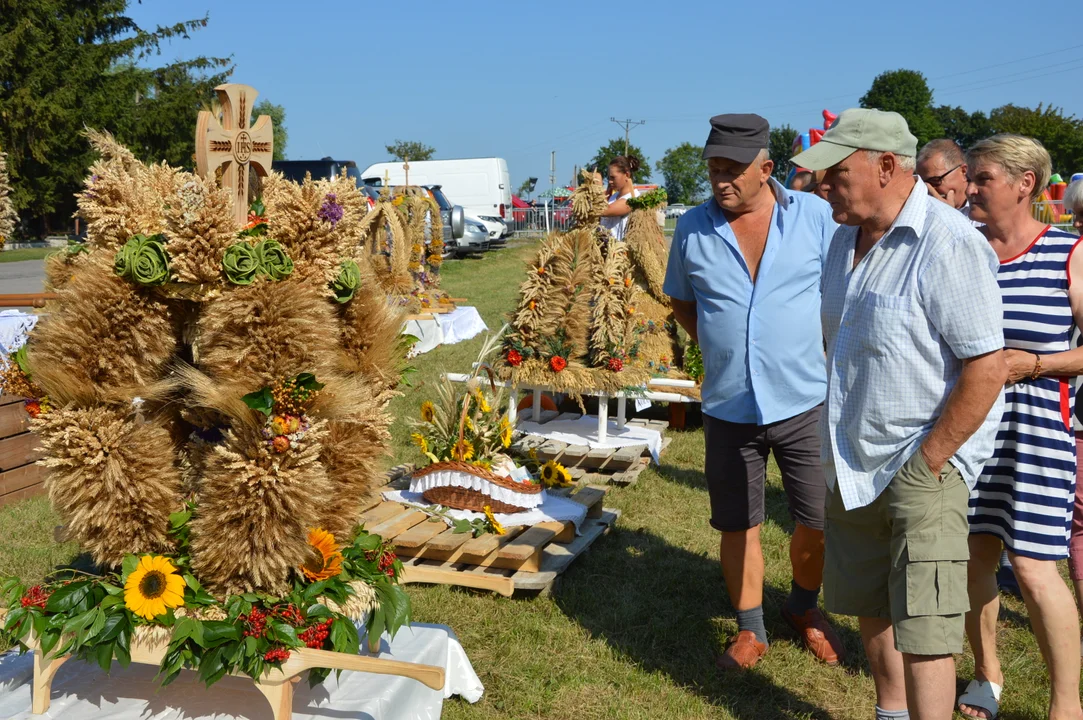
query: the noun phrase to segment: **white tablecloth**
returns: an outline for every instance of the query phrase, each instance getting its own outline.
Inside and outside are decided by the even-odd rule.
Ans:
[[[575,419],[556,419],[544,424],[528,421],[519,422],[516,429],[524,433],[574,445],[585,445],[592,449],[629,447],[640,445],[646,445],[657,465],[662,445],[662,434],[657,430],[627,424],[623,429],[618,429],[615,422],[610,421],[607,426],[607,437],[604,442],[598,441],[598,417],[585,415]]]
[[[423,354],[442,344],[452,345],[472,338],[489,329],[474,306],[462,306],[448,313],[434,315],[434,320],[410,320],[404,325],[403,333],[417,337],[419,341],[412,347],[412,355]]]
[[[0,355],[5,357],[19,349],[26,341],[28,334],[37,323],[38,316],[14,309],[0,310]],[[6,360],[0,357],[0,367],[6,364]]]
[[[544,495],[544,502],[537,507],[520,513],[495,513],[496,520],[506,527],[519,526],[531,526],[544,522],[574,522],[577,533],[586,516],[587,507],[578,502],[543,491]],[[431,503],[426,502],[420,494],[407,491],[391,490],[383,492],[383,497],[386,501],[397,502],[421,508],[430,507]],[[471,520],[483,518],[483,513],[448,508],[447,513],[450,518]]]
[[[184,671],[172,684],[162,689],[155,680],[157,666],[131,664],[126,670],[115,664],[108,677],[96,666],[72,659],[60,668],[53,683],[51,707],[47,714],[38,716],[30,714],[33,655],[0,654],[0,719],[21,718],[52,718],[74,720],[269,720],[272,716],[270,705],[248,678],[227,677],[208,689],[199,682],[197,672]],[[394,676],[344,671],[338,681],[333,672],[323,684],[310,689],[305,675],[295,687],[294,720],[439,720],[444,698],[457,694],[474,703],[482,696],[483,686],[453,632],[445,626],[417,624],[399,631],[384,657],[446,667],[445,691],[434,691],[413,680]]]

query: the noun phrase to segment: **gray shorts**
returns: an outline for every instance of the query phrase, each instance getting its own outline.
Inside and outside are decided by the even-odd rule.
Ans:
[[[827,490],[820,455],[819,421],[823,406],[818,406],[794,417],[766,425],[734,423],[703,415],[706,445],[705,474],[712,510],[710,523],[715,529],[725,532],[746,530],[762,523],[765,517],[765,485],[768,454],[773,452],[781,473],[791,516],[796,522],[815,530],[823,530]]]

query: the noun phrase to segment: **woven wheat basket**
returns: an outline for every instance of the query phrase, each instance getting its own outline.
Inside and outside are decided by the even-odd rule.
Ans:
[[[525,511],[526,507],[507,503],[496,499],[478,490],[462,487],[450,486],[428,488],[421,495],[428,502],[456,509],[482,512],[486,505],[495,513],[515,513]],[[502,477],[483,468],[469,463],[454,461],[444,461],[427,466],[414,472],[411,477],[417,479],[436,472],[453,472],[471,475],[497,486],[517,493],[529,495],[540,494],[543,489],[541,485],[517,482],[509,477]]]

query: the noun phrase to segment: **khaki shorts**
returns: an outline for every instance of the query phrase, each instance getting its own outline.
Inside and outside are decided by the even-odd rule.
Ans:
[[[826,509],[824,587],[825,607],[832,612],[863,617],[890,618],[894,629],[895,645],[900,652],[919,655],[942,655],[962,652],[964,613],[970,609],[967,588],[968,534],[967,507],[969,491],[959,471],[949,463],[936,478],[918,451],[906,462],[884,490],[869,506],[845,510],[836,483],[829,493]]]

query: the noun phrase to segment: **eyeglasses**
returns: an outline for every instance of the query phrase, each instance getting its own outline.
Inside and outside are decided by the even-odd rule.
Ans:
[[[934,188],[939,188],[945,178],[953,172],[961,167],[962,167],[962,162],[948,171],[940,175],[925,179],[926,183]]]

